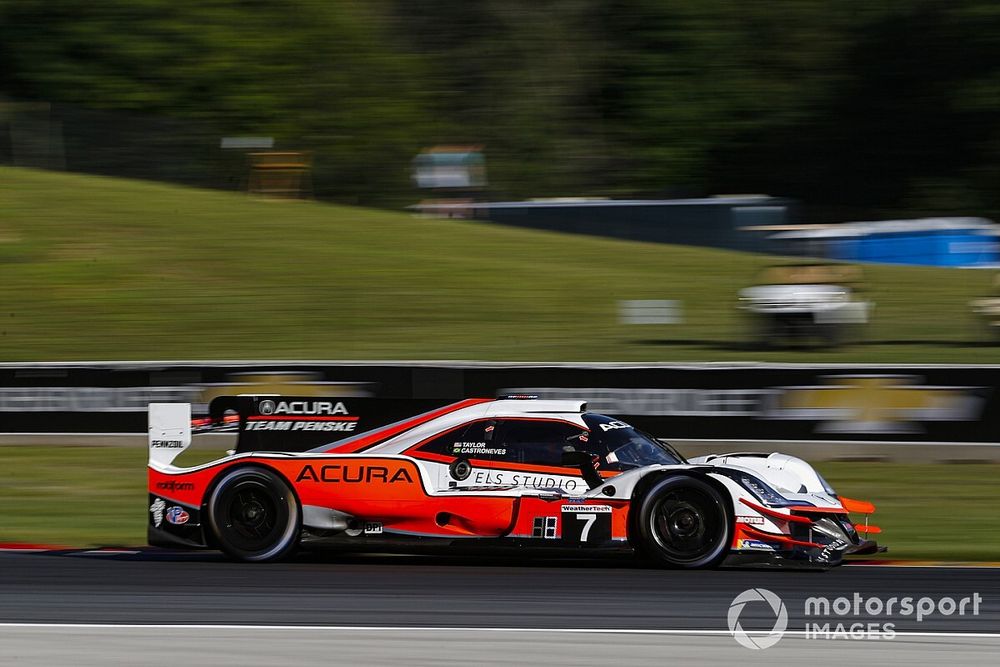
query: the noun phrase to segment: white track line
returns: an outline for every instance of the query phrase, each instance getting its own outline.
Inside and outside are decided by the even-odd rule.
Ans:
[[[280,625],[228,624],[159,624],[65,623],[0,622],[0,629],[9,628],[104,630],[108,629],[201,630],[308,631],[339,632],[447,632],[451,633],[470,632],[517,633],[602,634],[669,635],[732,636],[729,630],[703,629],[627,629],[605,628],[529,628],[507,627],[411,626]],[[952,638],[977,638],[1000,639],[1000,633],[895,631],[890,635],[898,637]],[[812,633],[802,630],[786,630],[783,635],[804,637]],[[746,631],[748,635],[771,635],[770,631]],[[868,638],[880,637],[891,633],[878,633]]]

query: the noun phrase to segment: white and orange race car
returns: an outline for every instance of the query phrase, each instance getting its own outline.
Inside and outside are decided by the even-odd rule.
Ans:
[[[299,546],[405,550],[419,546],[547,548],[635,553],[665,567],[706,568],[727,564],[771,564],[826,568],[840,563],[846,553],[874,553],[880,547],[859,535],[880,532],[866,521],[873,505],[839,496],[808,463],[788,455],[744,453],[706,456],[688,460],[666,444],[613,417],[587,412],[585,403],[516,397],[465,400],[361,431],[364,418],[348,399],[271,396],[225,397],[213,417],[192,421],[190,404],[151,404],[149,412],[149,543],[176,548],[217,548],[242,561],[271,561],[287,556]],[[239,431],[238,446],[225,457],[202,465],[178,467],[173,460],[191,444],[193,433],[220,427]],[[317,439],[328,442],[300,452],[302,440],[312,444]],[[864,514],[864,524],[853,524],[850,513]]]

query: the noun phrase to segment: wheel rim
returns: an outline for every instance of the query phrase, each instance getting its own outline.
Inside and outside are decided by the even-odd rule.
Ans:
[[[221,533],[226,542],[234,548],[247,554],[256,554],[270,552],[281,542],[288,523],[288,507],[286,499],[277,494],[260,481],[251,479],[240,481],[226,489],[219,505],[222,510]]]
[[[245,539],[251,540],[264,538],[274,529],[277,514],[275,505],[268,495],[255,488],[238,490],[230,502],[227,525]]]
[[[671,560],[680,563],[695,562],[713,554],[718,548],[725,535],[725,514],[719,502],[708,493],[696,488],[685,487],[668,491],[657,502],[650,516],[652,534],[657,544]]]

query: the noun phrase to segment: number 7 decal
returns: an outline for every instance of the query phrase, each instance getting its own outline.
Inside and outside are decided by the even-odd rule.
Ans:
[[[591,528],[597,519],[597,514],[583,514],[579,513],[575,515],[577,519],[585,522],[580,535],[580,542],[587,542]]]
[[[566,546],[585,544],[600,544],[611,540],[611,526],[612,508],[607,505],[564,505],[561,512],[562,524],[561,538]]]

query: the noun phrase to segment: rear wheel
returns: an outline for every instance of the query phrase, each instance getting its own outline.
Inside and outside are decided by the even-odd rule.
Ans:
[[[273,472],[258,468],[237,468],[226,473],[212,492],[208,505],[208,519],[210,528],[222,550],[234,558],[245,561],[260,562],[278,560],[290,554],[297,545],[302,521],[297,501],[285,482]]]
[[[716,567],[728,554],[732,531],[732,524],[724,495],[707,482],[693,477],[679,476],[665,479],[654,485],[644,497],[639,508],[637,549],[644,555],[662,565],[687,569]]]

